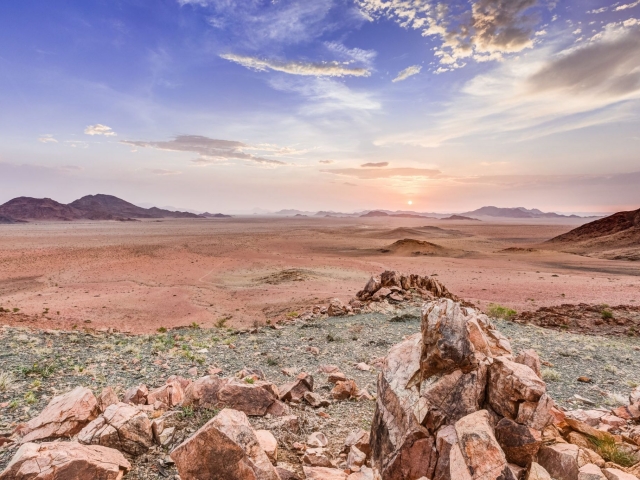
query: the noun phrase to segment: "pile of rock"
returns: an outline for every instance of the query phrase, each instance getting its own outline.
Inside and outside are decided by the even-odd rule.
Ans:
[[[493,327],[486,315],[448,299],[427,302],[422,311],[422,332],[411,336],[391,349],[378,380],[376,410],[371,431],[371,460],[374,473],[385,480],[415,480],[423,478],[434,480],[479,480],[554,479],[559,480],[636,479],[631,470],[602,460],[590,438],[609,440],[616,448],[637,452],[639,447],[631,437],[613,435],[571,418],[555,407],[540,376],[540,361],[535,351],[527,350],[514,358],[508,340]],[[633,411],[634,401],[627,410]]]

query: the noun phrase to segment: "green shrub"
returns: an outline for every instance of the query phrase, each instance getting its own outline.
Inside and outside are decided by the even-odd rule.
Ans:
[[[516,315],[518,313],[514,310],[497,304],[489,304],[488,308],[487,313],[490,317],[498,318],[507,320]]]
[[[602,439],[602,440],[590,437],[590,441],[594,446],[597,453],[606,461],[611,462],[624,467],[631,467],[637,463],[635,456],[630,452],[621,448],[613,439]]]

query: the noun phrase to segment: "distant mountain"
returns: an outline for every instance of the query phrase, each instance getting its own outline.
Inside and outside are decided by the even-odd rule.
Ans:
[[[469,221],[481,221],[477,219],[461,215],[451,215],[451,216],[443,218],[440,219],[443,220],[456,220],[460,221],[464,220]]]
[[[383,217],[406,218],[430,218],[420,214],[407,212],[399,213],[389,213],[385,211],[375,210],[360,215],[361,218],[374,217]]]
[[[381,211],[371,211],[360,215],[361,218],[372,217],[390,217],[389,213],[388,213]]]
[[[556,246],[566,251],[612,259],[640,260],[640,209],[633,211],[619,212],[604,218],[585,224],[566,233],[553,238],[544,243],[550,246]]]
[[[95,195],[88,195],[77,200],[68,205],[86,212],[91,212],[97,215],[112,215],[113,217],[132,218],[202,218],[201,216],[187,212],[177,212],[161,209],[154,207],[146,209],[125,201],[117,197],[110,195],[99,194]]]
[[[67,205],[58,202],[49,198],[42,199],[27,197],[21,197],[15,198],[0,206],[0,223],[13,223],[20,221],[38,220],[43,221],[102,220],[117,220],[122,221],[134,219],[155,218],[206,218],[203,216],[188,212],[178,212],[156,208],[142,208],[111,195],[98,194],[83,197]],[[215,214],[216,217],[223,214]]]
[[[204,212],[206,213],[202,213],[201,216],[207,218],[232,218],[232,216],[231,215],[227,215],[220,213],[213,214],[208,212]]]
[[[581,218],[576,215],[563,215],[551,212],[543,212],[537,209],[527,209],[523,207],[509,208],[503,208],[492,206],[485,206],[473,211],[465,212],[460,215],[465,216],[484,216],[508,218]]]

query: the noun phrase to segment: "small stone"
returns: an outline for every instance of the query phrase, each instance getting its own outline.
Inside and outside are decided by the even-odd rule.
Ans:
[[[320,432],[313,432],[308,436],[306,444],[315,447],[325,448],[328,444],[327,436]]]

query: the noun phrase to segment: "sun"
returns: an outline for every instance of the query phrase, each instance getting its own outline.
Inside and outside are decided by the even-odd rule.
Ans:
[[[407,205],[412,205],[413,203],[412,199],[411,201],[410,199],[407,203],[409,204]]]

